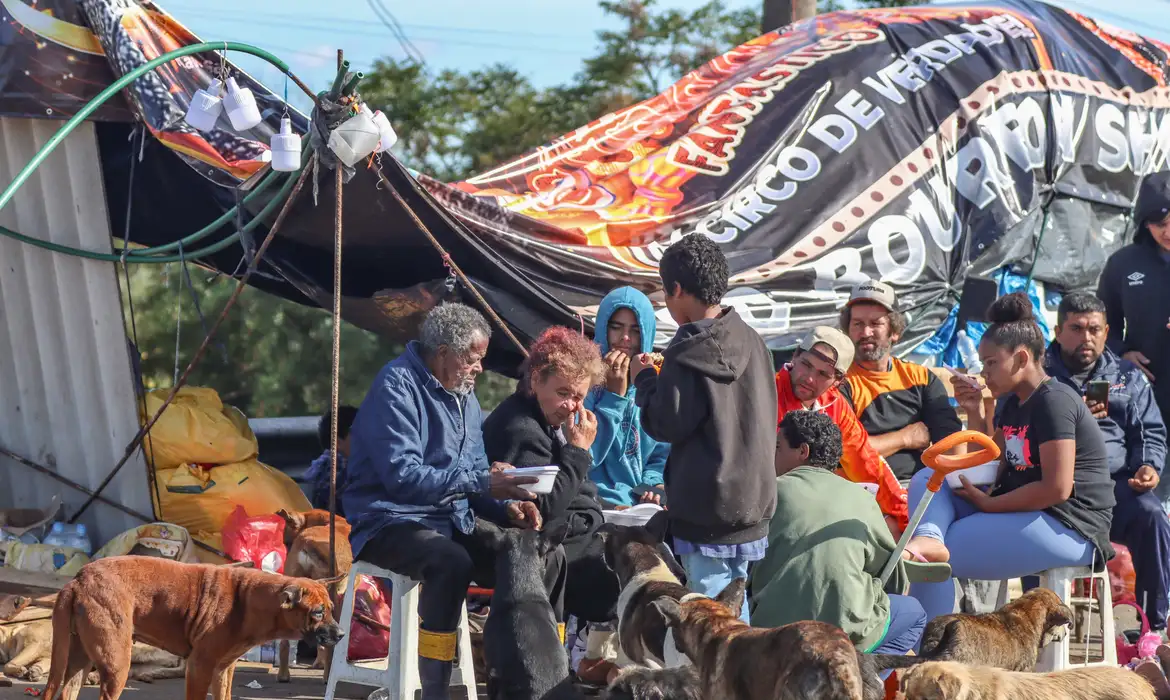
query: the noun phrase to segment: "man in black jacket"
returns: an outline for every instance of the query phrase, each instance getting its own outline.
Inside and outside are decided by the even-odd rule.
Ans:
[[[1055,341],[1049,347],[1046,357],[1046,369],[1050,375],[1085,396],[1092,382],[1107,381],[1110,388],[1106,405],[1085,398],[1105,438],[1109,468],[1115,484],[1116,505],[1113,512],[1110,539],[1129,548],[1134,560],[1137,602],[1143,606],[1153,630],[1164,632],[1170,612],[1170,524],[1153,489],[1158,485],[1166,452],[1166,428],[1149,383],[1137,365],[1119,357],[1105,346],[1109,328],[1105,321],[1105,305],[1091,294],[1075,293],[1064,296],[1059,307]]]
[[[761,559],[766,548],[769,523],[775,508],[774,462],[778,405],[771,356],[761,337],[731,308],[719,305],[728,288],[729,271],[726,259],[716,243],[700,234],[686,236],[666,250],[659,266],[669,312],[680,328],[666,350],[660,372],[655,371],[652,355],[641,354],[630,363],[636,367],[636,398],[644,431],[654,439],[672,445],[665,472],[665,485],[676,550],[693,591],[713,597],[734,579],[747,576],[748,563]],[[748,605],[743,605],[741,618],[748,621]]]
[[[1170,415],[1170,250],[1170,171],[1148,175],[1142,182],[1134,213],[1137,232],[1133,243],[1123,248],[1110,257],[1099,280],[1097,296],[1104,303],[1109,329],[1108,345],[1113,352],[1137,365],[1154,385],[1154,396],[1163,415]],[[1170,503],[1170,482],[1156,490],[1166,509]]]

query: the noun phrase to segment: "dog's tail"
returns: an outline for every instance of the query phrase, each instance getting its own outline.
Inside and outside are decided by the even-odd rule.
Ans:
[[[924,660],[945,661],[951,658],[959,642],[958,638],[961,628],[960,620],[952,620],[946,624],[941,635],[933,646],[922,645],[920,655]]]
[[[66,681],[66,675],[70,665],[70,654],[72,642],[74,599],[73,585],[67,585],[58,595],[53,608],[52,623],[53,634],[52,639],[50,672],[43,696],[44,700],[55,700]]]

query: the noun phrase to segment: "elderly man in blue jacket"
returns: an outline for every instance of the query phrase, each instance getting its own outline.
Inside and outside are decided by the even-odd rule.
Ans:
[[[1065,295],[1059,307],[1055,341],[1049,346],[1045,367],[1051,376],[1086,396],[1091,382],[1106,381],[1110,384],[1107,406],[1085,398],[1106,439],[1108,461],[1115,484],[1115,504],[1110,539],[1129,548],[1133,557],[1136,576],[1136,596],[1146,613],[1152,628],[1165,634],[1170,605],[1170,523],[1153,491],[1159,482],[1161,469],[1165,461],[1167,432],[1150,383],[1134,363],[1120,358],[1106,347],[1108,332],[1104,304],[1095,296],[1083,292]]]
[[[520,527],[540,527],[540,514],[524,486],[536,479],[507,475],[508,465],[489,465],[484,450],[481,409],[473,390],[489,343],[490,327],[478,312],[465,305],[446,303],[429,312],[420,329],[420,339],[409,343],[404,353],[381,370],[360,407],[350,432],[348,482],[342,498],[351,528],[350,542],[355,557],[421,582],[420,601],[419,665],[423,700],[447,700],[456,647],[456,631],[468,587],[473,580],[488,585],[493,578],[493,554],[473,535],[476,515]],[[560,622],[565,574],[563,552],[558,549],[545,566],[545,582]]]

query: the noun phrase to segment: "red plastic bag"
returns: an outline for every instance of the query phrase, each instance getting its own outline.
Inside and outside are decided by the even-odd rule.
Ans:
[[[371,626],[360,621],[359,614],[374,620],[389,627],[391,619],[391,607],[389,601],[390,584],[363,574],[356,585],[354,604],[354,615],[349,633],[347,658],[352,661],[387,659],[389,647],[389,632]]]
[[[1126,547],[1116,543],[1112,543],[1116,555],[1107,565],[1111,586],[1111,593],[1114,604],[1127,603],[1136,603],[1136,574],[1134,569],[1132,555]]]
[[[287,552],[283,539],[285,520],[276,514],[249,517],[242,506],[237,506],[230,515],[222,530],[222,540],[224,551],[231,559],[238,562],[251,561],[257,568],[282,574]]]

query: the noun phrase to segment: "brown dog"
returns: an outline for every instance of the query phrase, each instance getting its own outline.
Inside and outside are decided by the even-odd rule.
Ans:
[[[127,681],[134,639],[187,659],[186,700],[204,700],[212,685],[214,700],[229,700],[236,662],[248,649],[273,640],[303,637],[312,644],[333,646],[344,634],[332,617],[332,604],[324,583],[243,568],[179,563],[159,558],[126,556],[101,559],[86,565],[60,592],[53,613],[53,646],[50,672],[44,695],[47,700],[75,700],[86,672],[95,664],[100,680],[100,700],[118,700]]]
[[[284,541],[288,548],[284,571],[286,575],[320,580],[331,577],[329,549],[329,514],[328,510],[314,509],[309,511],[299,512],[278,511],[278,515],[285,519]],[[344,518],[337,516],[335,522],[336,567],[344,590],[344,583],[352,564],[352,551],[349,543],[350,527]],[[289,665],[290,645],[289,640],[281,640],[279,650],[279,669],[277,677],[278,682],[286,683],[290,681]],[[332,647],[319,646],[317,657],[311,668],[325,670],[326,678],[332,659]],[[334,597],[335,609],[338,602]]]
[[[926,627],[920,645],[920,657],[936,661],[955,661],[977,666],[988,666],[1013,671],[1031,671],[1035,667],[1040,649],[1064,633],[1072,619],[1072,610],[1062,603],[1056,593],[1039,587],[1029,592],[995,612],[979,615],[955,614],[936,617]]]
[[[665,596],[653,602],[669,621],[675,644],[697,667],[702,697],[723,700],[863,700],[863,681],[858,666],[856,649],[845,632],[830,624],[808,621],[794,623],[772,629],[755,629],[738,619],[745,595],[746,580],[735,580],[714,599],[699,597],[682,602]]]
[[[956,662],[927,662],[910,670],[903,676],[901,686],[907,700],[1155,700],[1153,689],[1140,675],[1126,669],[1111,667],[1099,667],[1076,669],[1044,674],[1005,671],[1000,669],[966,666]]]

